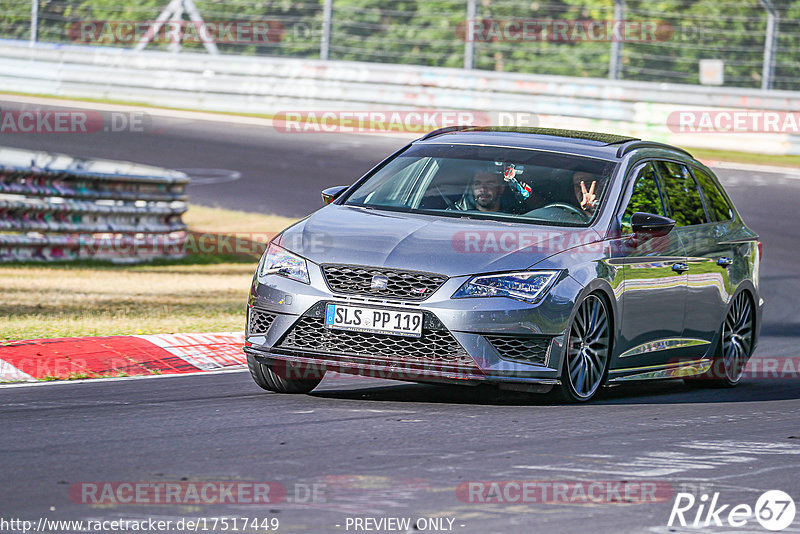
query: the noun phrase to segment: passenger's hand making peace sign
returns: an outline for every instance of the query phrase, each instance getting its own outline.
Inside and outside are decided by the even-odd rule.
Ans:
[[[581,186],[582,198],[580,202],[580,207],[584,210],[594,209],[596,202],[596,196],[594,192],[595,191],[596,181],[592,181],[590,188],[587,191],[584,180],[580,184]]]

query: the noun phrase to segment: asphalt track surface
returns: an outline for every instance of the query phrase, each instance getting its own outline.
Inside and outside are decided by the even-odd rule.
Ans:
[[[0,519],[82,519],[279,518],[279,532],[355,532],[353,518],[450,518],[453,532],[689,532],[708,531],[767,532],[752,518],[744,528],[691,529],[667,525],[676,492],[719,493],[719,504],[754,504],[763,491],[780,488],[800,503],[800,386],[798,378],[751,379],[732,390],[692,390],[678,382],[641,383],[607,389],[592,405],[558,405],[543,397],[478,388],[431,386],[350,377],[328,378],[310,395],[288,396],[261,392],[244,371],[217,374],[40,385],[0,388]],[[392,137],[334,134],[284,134],[263,126],[152,118],[152,130],[141,133],[0,135],[0,145],[57,151],[84,157],[115,158],[175,168],[226,169],[227,173],[207,173],[189,188],[191,202],[300,217],[318,207],[321,187],[349,183],[405,141]],[[761,280],[766,307],[757,358],[797,357],[800,332],[800,281],[796,216],[800,198],[800,179],[790,174],[718,169],[718,173],[747,223],[762,236],[764,251]],[[277,482],[288,490],[288,499],[268,505],[119,504],[91,507],[69,491],[86,481],[187,482],[224,481]],[[476,503],[459,497],[458,485],[471,481],[651,481],[669,485],[670,493],[659,502]],[[317,483],[317,499],[306,499],[306,489]],[[800,532],[800,516],[785,532]],[[691,522],[698,506],[685,515]]]

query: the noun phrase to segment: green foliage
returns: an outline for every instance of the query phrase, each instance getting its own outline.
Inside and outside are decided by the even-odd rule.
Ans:
[[[633,214],[637,212],[650,213],[660,215],[665,215],[662,202],[659,193],[655,171],[652,164],[648,163],[640,172],[636,180],[629,203],[623,216],[622,221],[623,233],[627,234],[632,232],[630,221]]]
[[[20,39],[30,39],[30,27],[31,5],[29,1],[25,0],[0,0],[0,34],[3,38]]]
[[[695,224],[703,224],[706,220],[706,215],[697,185],[687,167],[670,162],[656,162],[661,177],[665,195],[670,208],[670,217],[675,220],[677,226],[687,226]]]
[[[699,60],[720,59],[725,62],[724,76],[726,86],[761,87],[767,14],[758,0],[625,0],[625,20],[645,24],[651,29],[644,39],[629,39],[622,43],[620,78],[632,80],[699,84]],[[608,39],[581,38],[579,21],[605,21],[610,26],[615,19],[614,0],[477,0],[476,22],[484,29],[474,41],[474,64],[477,69],[538,74],[597,77],[608,77],[611,45]],[[334,0],[330,59],[450,67],[464,66],[468,24],[466,0]],[[196,5],[206,21],[264,21],[271,27],[268,42],[219,42],[221,53],[313,58],[319,57],[322,32],[323,0],[196,0]],[[74,24],[79,21],[152,21],[163,10],[169,0],[40,0],[39,40],[55,42],[74,42]],[[800,0],[775,0],[780,17],[774,88],[795,90],[800,82],[800,44]],[[0,38],[29,39],[30,0],[0,0]],[[579,38],[563,41],[533,31],[524,38],[502,33],[509,23],[570,21],[570,36]],[[184,42],[186,50],[202,51],[202,43]],[[133,47],[132,43],[101,42],[89,44]],[[166,42],[149,44],[150,49],[166,49]]]
[[[466,5],[463,0],[402,0],[387,6],[385,0],[340,0],[335,2],[332,29],[333,41],[331,47],[331,59],[337,59],[452,67],[463,66],[464,43],[457,34],[458,25],[464,21]]]

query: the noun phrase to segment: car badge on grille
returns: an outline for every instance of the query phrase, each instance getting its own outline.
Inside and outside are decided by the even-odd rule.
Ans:
[[[425,287],[420,287],[416,288],[413,288],[411,291],[412,293],[422,295],[420,294],[424,294],[427,290],[427,288]]]
[[[388,277],[384,275],[373,275],[371,282],[370,289],[375,290],[383,290],[387,288],[388,281]]]

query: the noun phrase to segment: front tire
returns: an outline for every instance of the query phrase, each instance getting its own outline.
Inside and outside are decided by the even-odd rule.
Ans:
[[[608,366],[611,344],[610,317],[604,299],[594,293],[589,295],[580,303],[567,332],[564,357],[561,374],[561,386],[557,391],[562,400],[569,402],[586,402],[592,399],[600,388],[605,379]]]
[[[274,366],[261,363],[253,356],[248,354],[247,357],[249,370],[256,384],[265,390],[279,393],[300,394],[309,393],[319,384],[324,376],[325,371],[316,370],[311,373],[304,373],[302,369],[287,371],[289,363],[282,365],[280,370]]]

